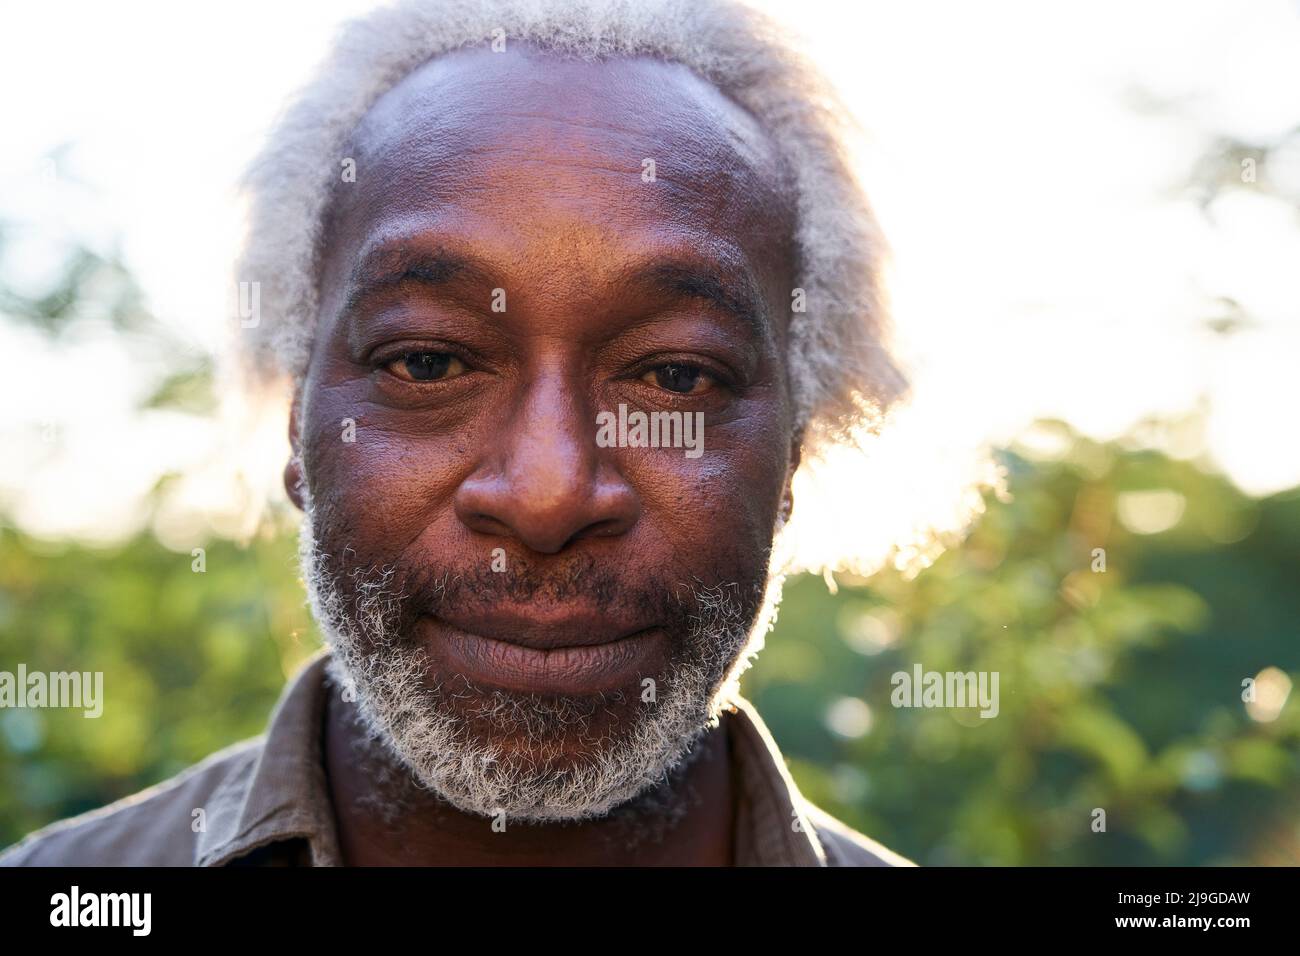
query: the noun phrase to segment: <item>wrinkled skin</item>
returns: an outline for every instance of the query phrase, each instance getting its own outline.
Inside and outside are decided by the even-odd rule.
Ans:
[[[352,136],[357,181],[337,185],[321,255],[319,328],[290,426],[301,455],[286,470],[286,487],[301,506],[300,480],[310,489],[321,549],[337,557],[334,571],[344,588],[349,568],[391,567],[416,597],[435,582],[459,582],[436,613],[402,621],[403,637],[427,652],[429,685],[456,681],[472,670],[471,696],[485,686],[520,692],[603,696],[601,723],[579,738],[546,741],[550,753],[579,759],[592,738],[616,739],[640,706],[641,679],[661,677],[692,608],[681,582],[761,594],[777,516],[787,513],[797,446],[785,357],[793,262],[792,219],[773,145],[747,114],[686,68],[647,59],[569,62],[516,44],[504,53],[470,49],[441,57],[412,74],[375,104]],[[333,699],[327,719],[327,765],[348,863],[620,862],[622,816],[567,825],[512,827],[504,834],[377,769],[345,707]],[[732,796],[724,734],[709,732],[692,763],[659,798],[685,807],[653,845],[637,847],[636,862],[728,863]],[[595,416],[624,402],[631,409],[704,413],[705,453],[691,460],[679,449],[598,447]],[[563,649],[575,618],[586,632],[639,632],[632,655]],[[518,652],[510,642],[519,630],[550,639],[555,668],[537,669],[538,652]],[[382,824],[363,808],[379,788],[397,786],[398,819]],[[540,742],[516,738],[504,743],[527,757]],[[356,442],[342,441],[345,418],[356,421]],[[451,653],[461,633],[485,636]],[[655,182],[644,181],[645,158],[655,161]],[[505,311],[493,311],[496,289],[505,290]]]

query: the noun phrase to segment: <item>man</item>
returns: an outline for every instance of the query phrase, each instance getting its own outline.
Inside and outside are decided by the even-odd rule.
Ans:
[[[763,723],[737,692],[737,680],[775,614],[780,578],[770,573],[774,541],[792,511],[791,479],[802,458],[886,408],[902,388],[884,345],[873,220],[847,169],[827,96],[769,26],[741,6],[693,3],[406,3],[350,26],[324,70],[285,118],[250,175],[252,211],[240,329],[255,372],[293,381],[288,495],[303,510],[302,561],[314,612],[331,647],[286,690],[265,738],[231,748],[147,793],[34,835],[4,856],[5,863],[197,864],[507,864],[874,865],[906,863],[801,799]]]

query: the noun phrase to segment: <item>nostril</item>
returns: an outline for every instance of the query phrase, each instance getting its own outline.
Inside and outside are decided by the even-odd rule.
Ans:
[[[510,535],[510,528],[506,523],[486,513],[479,512],[473,514],[469,523],[472,529],[482,533],[496,535]]]
[[[573,538],[614,536],[620,533],[623,527],[623,522],[618,519],[605,519],[593,523],[580,531]]]

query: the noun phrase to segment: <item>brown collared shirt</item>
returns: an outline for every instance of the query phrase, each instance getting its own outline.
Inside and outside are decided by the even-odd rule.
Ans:
[[[284,690],[264,736],[226,748],[168,781],[95,811],[47,826],[0,854],[0,865],[205,866],[252,865],[342,865],[336,823],[323,763],[323,721],[326,696],[325,654],[314,658]],[[723,719],[739,784],[735,818],[735,864],[746,866],[889,866],[911,864],[826,814],[801,797],[767,728],[749,703],[742,700]]]

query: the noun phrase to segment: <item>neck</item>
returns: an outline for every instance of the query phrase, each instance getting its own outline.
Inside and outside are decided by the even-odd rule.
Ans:
[[[343,860],[346,865],[552,865],[730,865],[732,861],[732,793],[729,752],[725,727],[712,728],[699,742],[696,756],[661,785],[598,820],[569,823],[526,824],[507,820],[494,826],[492,819],[461,812],[422,787],[383,747],[371,740],[356,720],[354,708],[343,708],[331,694],[325,720],[325,760]]]

